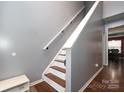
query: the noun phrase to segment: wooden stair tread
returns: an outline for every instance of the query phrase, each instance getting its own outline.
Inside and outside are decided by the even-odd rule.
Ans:
[[[56,90],[47,83],[48,82],[43,81],[43,82],[37,84],[33,86],[37,91],[38,92],[57,92],[57,90]]]
[[[54,60],[58,62],[64,63],[64,60],[56,59]]]
[[[66,50],[66,48],[61,49],[64,50]]]
[[[65,54],[61,54],[61,53],[58,55],[65,56],[67,55]]]
[[[65,80],[62,79],[56,76],[51,73],[46,74],[44,75],[46,76],[52,80],[60,85],[65,88]]]
[[[50,68],[57,70],[63,73],[67,72],[66,71],[65,69],[57,66],[51,66]]]

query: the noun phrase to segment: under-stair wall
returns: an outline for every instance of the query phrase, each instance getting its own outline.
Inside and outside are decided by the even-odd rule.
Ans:
[[[74,20],[70,26],[66,28],[63,34],[59,36],[49,48],[47,51],[43,50],[43,47],[61,30],[84,6],[83,2],[74,2],[76,1],[68,2],[56,2],[58,1],[52,2],[48,1],[42,2],[43,1],[34,2],[36,1],[30,2],[27,1],[23,2],[18,2],[1,1],[0,4],[0,14],[1,12],[0,19],[0,70],[0,80],[6,79],[17,76],[22,74],[26,74],[30,80],[30,82],[37,81],[35,80],[39,80],[42,78],[42,74],[43,72],[59,50],[78,24],[83,17],[84,13],[83,12]]]
[[[102,34],[104,30],[104,28],[102,20],[102,2],[96,1],[91,8],[87,14],[81,22],[73,33],[64,46],[65,48],[66,46],[66,55],[67,63],[66,68],[67,74],[66,78],[67,80],[66,87],[66,91],[71,91],[75,92],[80,90],[80,89],[86,85],[86,83],[90,83],[87,81],[90,80],[95,73],[102,67]]]

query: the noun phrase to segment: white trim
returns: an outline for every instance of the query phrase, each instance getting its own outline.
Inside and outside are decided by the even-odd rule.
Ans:
[[[66,87],[65,91],[67,92],[71,92],[71,78],[72,80],[71,75],[71,49],[66,49],[66,73],[65,77],[66,83]]]
[[[108,63],[108,26],[107,28],[105,24],[105,46],[104,44],[105,48],[105,51],[104,56],[105,58],[104,65],[106,65],[107,67]]]
[[[82,12],[85,7],[83,6],[76,14],[64,27],[54,36],[56,37],[53,37],[43,49],[44,50],[45,50],[50,46],[48,45],[52,44],[53,41],[66,29],[64,28],[67,28],[72,22],[81,12],[81,10]]]
[[[105,57],[106,53],[105,55],[106,51],[105,52],[106,46],[106,44],[105,46],[106,42],[106,37],[105,28],[104,31],[102,34],[102,48],[103,54],[102,52],[103,57],[102,61],[103,59],[103,65],[107,64],[106,63],[106,59],[105,61],[106,55]]]
[[[120,37],[124,36],[124,35],[117,35],[115,36],[108,36],[111,38],[116,37]]]
[[[39,79],[41,80],[37,80],[31,83],[30,82],[30,86],[33,86],[39,83],[43,82],[43,79]]]
[[[89,79],[79,91],[79,92],[83,92],[86,88],[92,81],[101,71],[103,69],[103,65],[93,76]]]

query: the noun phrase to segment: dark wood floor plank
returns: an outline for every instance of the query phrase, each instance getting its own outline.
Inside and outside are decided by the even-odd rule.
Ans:
[[[40,83],[33,86],[33,87],[36,91],[37,92],[58,92],[56,90],[44,81]]]
[[[58,55],[62,56],[66,56],[66,54],[61,54],[61,53]]]
[[[54,61],[64,63],[64,60],[55,59],[57,60]]]
[[[108,66],[104,66],[104,68],[99,74],[91,83],[84,91],[87,92],[124,92],[124,60],[120,60],[117,62],[109,62],[109,65]]]

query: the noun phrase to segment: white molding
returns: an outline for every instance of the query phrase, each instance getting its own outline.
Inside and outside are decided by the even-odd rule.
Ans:
[[[65,77],[66,83],[66,87],[65,91],[67,92],[71,92],[71,84],[72,86],[71,79],[72,79],[71,76],[71,64],[72,66],[71,61],[71,49],[67,48],[69,49],[66,49],[66,73]]]
[[[43,79],[39,79],[41,80],[37,80],[31,83],[30,82],[30,86],[33,86],[39,83],[43,82]]]
[[[53,41],[66,29],[72,22],[81,12],[81,10],[82,12],[85,7],[84,5],[72,18],[60,31],[54,36],[56,37],[53,37],[43,49],[44,50],[45,50],[49,47],[50,43],[51,45]]]
[[[87,87],[93,80],[101,71],[103,69],[103,65],[91,78],[87,81],[79,91],[79,92],[83,92]]]

